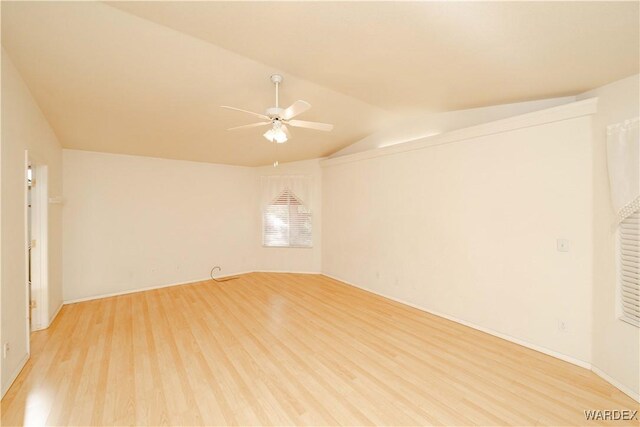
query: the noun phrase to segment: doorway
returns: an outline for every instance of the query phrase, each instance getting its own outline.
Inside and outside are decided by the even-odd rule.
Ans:
[[[47,166],[40,163],[27,151],[25,166],[25,241],[26,271],[27,333],[46,328],[48,323],[48,217]]]

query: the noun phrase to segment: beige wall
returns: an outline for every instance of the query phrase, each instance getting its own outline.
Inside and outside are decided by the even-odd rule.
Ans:
[[[599,97],[598,112],[594,117],[593,160],[593,185],[594,189],[593,208],[593,236],[594,240],[593,265],[593,365],[627,392],[637,397],[640,393],[640,329],[618,319],[617,307],[616,246],[616,236],[615,217],[610,201],[606,148],[606,126],[620,122],[640,115],[640,75],[635,75],[583,94],[578,98]]]
[[[3,49],[2,53],[1,172],[1,226],[2,232],[1,267],[1,344],[10,342],[10,350],[6,359],[2,360],[1,375],[2,394],[4,393],[27,357],[27,340],[25,320],[27,315],[25,289],[26,285],[25,246],[25,149],[29,151],[41,164],[47,165],[49,194],[53,196],[62,195],[62,149],[53,131],[32,97],[27,87]],[[52,316],[62,303],[62,219],[60,205],[50,204],[48,208],[49,280],[49,312]]]
[[[323,165],[323,272],[367,289],[511,338],[587,366],[591,356],[592,231],[591,120],[589,115],[559,120],[550,113],[546,123],[533,126],[524,120],[520,129],[502,131],[487,128],[484,135],[458,141],[393,152],[369,158],[355,156],[353,161],[328,160]],[[569,252],[556,251],[557,238],[568,239],[571,247]],[[561,321],[567,326],[564,331],[558,326]]]
[[[276,169],[272,166],[261,167],[256,169],[257,177],[275,175],[309,175],[312,179],[312,212],[313,218],[312,222],[313,248],[283,248],[263,247],[260,240],[257,252],[256,269],[262,271],[278,271],[312,273],[319,273],[321,269],[322,239],[322,170],[319,159],[310,160],[281,164]],[[261,217],[257,216],[258,227],[262,226]]]
[[[253,168],[69,150],[64,150],[64,261],[64,297],[66,301],[208,278],[212,266],[222,266],[222,275],[253,270],[256,243],[260,237],[255,220],[257,187]]]
[[[321,251],[321,170],[318,160],[282,164],[278,167],[251,168],[71,150],[64,150],[64,260],[64,300],[69,301],[165,285],[206,279],[214,264],[222,267],[222,275],[258,270],[279,271],[319,272]],[[313,176],[314,191],[313,214],[314,248],[262,248],[259,197],[259,176],[277,174],[287,175],[304,174]]]

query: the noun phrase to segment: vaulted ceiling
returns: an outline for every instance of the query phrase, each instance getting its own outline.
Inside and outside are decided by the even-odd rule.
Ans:
[[[639,72],[639,2],[176,2],[22,2],[2,2],[2,43],[26,81],[63,145],[69,148],[251,166],[269,164],[276,156],[280,162],[325,156],[412,115],[568,95],[572,95]],[[278,147],[277,156],[258,128],[227,132],[226,128],[252,122],[252,117],[218,108],[224,104],[260,112],[273,105],[273,87],[268,77],[275,72],[285,75],[281,96],[282,105],[304,98],[314,107],[299,118],[334,123],[336,129],[329,134],[296,128],[292,140]]]

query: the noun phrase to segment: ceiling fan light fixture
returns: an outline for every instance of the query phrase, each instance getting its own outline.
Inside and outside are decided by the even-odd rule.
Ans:
[[[263,136],[269,141],[271,142],[282,143],[286,142],[288,139],[286,134],[282,128],[274,125],[274,127],[266,132],[265,132]]]

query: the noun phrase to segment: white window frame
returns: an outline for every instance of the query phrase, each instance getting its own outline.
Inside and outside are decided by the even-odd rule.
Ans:
[[[291,235],[289,232],[288,241],[286,245],[267,244],[267,225],[266,221],[269,207],[278,204],[274,203],[280,198],[283,197],[284,193],[288,193],[289,203],[291,198],[293,198],[299,202],[299,206],[304,207],[304,205],[292,190],[285,188],[270,204],[265,207],[262,216],[262,246],[266,248],[286,248],[309,249],[313,248],[313,216],[311,211],[307,209],[308,210],[307,214],[309,218],[309,226],[311,227],[310,240],[309,245],[291,244]],[[290,213],[291,203],[286,205],[279,205],[282,206],[287,206],[289,214]],[[291,224],[288,223],[289,231],[291,231]]]

